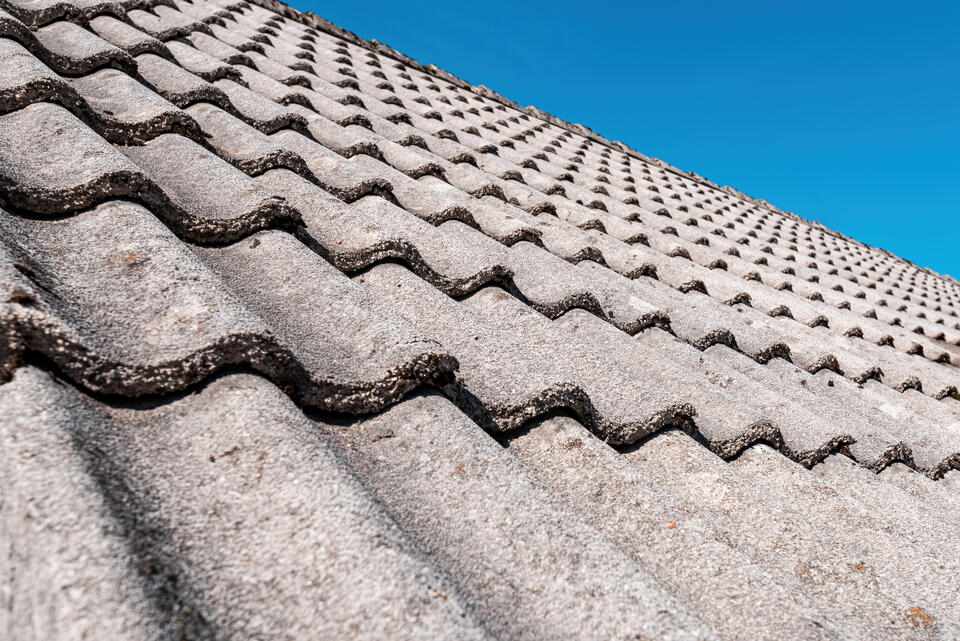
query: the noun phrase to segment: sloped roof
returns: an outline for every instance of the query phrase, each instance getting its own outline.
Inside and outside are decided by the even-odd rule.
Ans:
[[[275,2],[0,0],[0,588],[0,637],[15,639],[960,639],[960,421],[960,290],[956,282],[556,119]]]

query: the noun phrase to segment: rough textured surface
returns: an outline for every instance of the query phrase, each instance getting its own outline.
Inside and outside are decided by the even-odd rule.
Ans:
[[[3,624],[13,639],[109,637],[129,639],[166,638],[292,638],[304,636],[380,639],[488,638],[457,592],[335,455],[327,441],[284,395],[266,381],[244,374],[214,379],[200,391],[158,406],[106,406],[28,366],[4,389],[0,476],[3,480],[3,554],[0,573],[4,580]]]
[[[0,639],[500,639],[951,640],[960,638],[960,520],[960,284],[543,113],[271,0],[0,0]]]

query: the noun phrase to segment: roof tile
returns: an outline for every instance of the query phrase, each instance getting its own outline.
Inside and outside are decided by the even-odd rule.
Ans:
[[[960,635],[954,518],[960,463],[958,383],[960,288],[951,280],[572,125],[272,0],[0,1],[0,160],[0,416],[0,498],[9,528],[0,540],[18,598],[1,606],[15,638],[61,637],[68,631],[128,638],[278,638],[284,632],[349,638],[612,638],[953,639]]]

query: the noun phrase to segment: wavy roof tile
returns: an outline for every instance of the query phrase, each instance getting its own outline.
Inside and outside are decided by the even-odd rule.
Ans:
[[[12,639],[778,639],[960,639],[960,393],[960,287],[957,282],[548,115],[271,0],[0,0],[0,637]]]

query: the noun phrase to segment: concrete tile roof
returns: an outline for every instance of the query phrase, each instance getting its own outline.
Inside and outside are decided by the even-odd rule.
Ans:
[[[960,393],[960,287],[957,282],[570,124],[271,0],[0,0],[0,637],[14,639],[522,639],[960,639]]]

